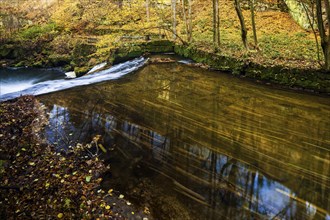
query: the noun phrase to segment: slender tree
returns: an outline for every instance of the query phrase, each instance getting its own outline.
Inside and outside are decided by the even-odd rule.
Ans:
[[[251,18],[253,33],[255,47],[258,48],[258,43],[256,30],[255,17],[255,12],[254,1],[256,0],[250,0],[250,4]]]
[[[123,5],[123,0],[117,0],[117,4],[120,9],[122,9]]]
[[[192,0],[186,0],[188,1],[183,0],[181,1],[182,7],[181,5],[182,9],[183,19],[185,23],[185,27],[187,36],[187,41],[190,42],[192,41]],[[187,8],[186,3],[188,3],[188,16],[187,13]]]
[[[318,33],[316,25],[317,24],[317,20],[315,14],[315,8],[316,8],[314,0],[312,0],[311,4],[309,5],[305,3],[307,2],[300,2],[303,7],[304,10],[310,27],[312,29],[316,45],[318,61],[319,65],[322,66],[320,54],[320,47],[318,37]]]
[[[173,40],[176,40],[177,36],[176,25],[177,25],[176,14],[176,0],[171,0],[172,16],[172,28],[173,36]]]
[[[219,6],[219,0],[213,0],[213,42],[216,47],[219,47],[220,45],[220,23]]]
[[[191,42],[192,40],[192,0],[188,0],[188,42]]]
[[[187,36],[188,36],[188,22],[186,10],[186,1],[184,0],[181,1],[181,6],[182,10],[183,18],[185,26],[185,28]]]
[[[145,2],[146,6],[146,10],[147,22],[150,22],[150,0],[146,0],[146,4]]]
[[[323,4],[322,5],[322,0],[316,0],[316,13],[318,26],[320,38],[321,38],[321,45],[324,56],[325,61],[325,65],[324,68],[329,71],[330,71],[330,5],[329,0],[324,0]],[[325,15],[325,20],[328,22],[324,22],[322,14],[323,14],[323,9],[324,7]],[[328,23],[327,29],[328,29],[326,32],[326,23]]]
[[[234,2],[235,6],[235,9],[237,13],[240,23],[241,29],[241,36],[243,44],[246,49],[248,49],[247,40],[247,30],[245,24],[245,22],[240,5],[240,1],[239,0],[235,0]]]

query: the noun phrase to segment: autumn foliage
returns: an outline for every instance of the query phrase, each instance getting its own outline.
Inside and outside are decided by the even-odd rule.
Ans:
[[[78,40],[94,45],[97,49],[90,57],[106,57],[117,47],[124,43],[121,38],[129,36],[133,39],[143,39],[147,35],[152,39],[164,37],[173,41],[173,32],[175,31],[175,40],[179,43],[187,42],[193,46],[210,51],[214,51],[213,20],[213,13],[212,2],[199,0],[187,1],[176,1],[175,14],[175,28],[173,21],[173,1],[167,0],[67,0],[57,0],[31,1],[23,0],[14,2],[7,0],[1,2],[1,8],[3,12],[0,16],[2,23],[0,30],[3,40],[23,38],[28,36],[30,40],[47,38],[50,42],[67,36],[62,44],[72,43]],[[240,4],[245,22],[247,34],[246,50],[242,43],[240,22],[236,14],[233,1],[225,0],[219,0],[219,7],[219,31],[220,41],[215,51],[227,55],[250,60],[268,65],[279,64],[291,67],[297,67],[320,68],[319,63],[324,61],[322,56],[318,56],[318,52],[312,30],[305,30],[295,22],[287,11],[283,11],[283,1],[259,1],[254,6],[254,15],[258,45],[254,45],[254,39],[249,1],[241,1]],[[41,28],[36,27],[47,27],[53,23],[53,29]]]

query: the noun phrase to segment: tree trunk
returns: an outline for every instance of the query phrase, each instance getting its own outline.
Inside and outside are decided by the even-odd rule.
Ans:
[[[235,9],[237,13],[240,23],[241,29],[241,36],[243,44],[246,49],[248,49],[247,40],[247,30],[245,24],[244,18],[242,13],[239,0],[235,0],[234,2],[235,6]]]
[[[192,40],[192,0],[188,0],[188,42],[191,42]]]
[[[176,0],[172,0],[171,2],[172,10],[172,28],[173,36],[173,40],[176,40],[177,36],[176,25],[177,21],[176,23]]]
[[[151,0],[146,0],[146,11],[147,21],[149,24],[150,20],[150,7],[149,9],[150,2],[149,1]]]
[[[325,5],[326,9],[326,20],[327,20],[329,24],[328,31],[328,35],[327,35],[322,15],[322,0],[316,0],[316,12],[318,27],[321,40],[321,45],[324,56],[325,61],[325,65],[324,68],[329,71],[330,71],[330,15],[329,0],[324,0]]]
[[[117,4],[120,9],[122,9],[123,5],[123,0],[117,0]]]
[[[329,0],[323,0],[325,1],[326,17],[328,28],[328,33],[326,45],[325,52],[326,53],[325,58],[325,66],[326,70],[330,71],[330,5]]]
[[[185,29],[187,36],[187,40],[188,38],[188,22],[186,12],[186,5],[184,0],[181,1],[182,5],[181,4],[182,10],[183,18],[185,25]]]
[[[220,24],[219,7],[219,0],[213,0],[213,42],[216,47],[219,47],[220,45]]]
[[[255,21],[254,4],[254,0],[250,0],[250,7],[251,15],[252,27],[253,31],[254,43],[256,48],[258,47],[258,43],[256,29]]]
[[[320,53],[320,48],[318,38],[318,34],[316,29],[315,28],[315,7],[314,9],[315,5],[313,3],[311,6],[311,10],[309,10],[309,8],[306,4],[302,3],[303,8],[307,17],[309,24],[313,32],[314,37],[316,45],[318,61],[319,65],[322,66],[321,62]]]
[[[186,5],[186,1],[184,0],[182,0],[182,7],[183,19],[185,23],[185,28],[187,36],[187,41],[190,42],[192,41],[192,0],[188,0],[188,16],[187,13],[187,9],[186,11],[187,6]]]

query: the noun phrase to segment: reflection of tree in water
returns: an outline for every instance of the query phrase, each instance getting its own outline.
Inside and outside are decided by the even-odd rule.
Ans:
[[[301,145],[296,143],[312,143],[321,147],[329,138],[322,130],[327,131],[319,115],[297,101],[292,99],[284,105],[278,106],[271,96],[266,94],[254,95],[254,91],[247,91],[241,86],[215,80],[211,81],[198,74],[185,73],[184,69],[174,68],[174,73],[162,68],[148,67],[152,74],[135,75],[134,80],[124,83],[100,85],[84,89],[88,96],[73,94],[73,97],[62,97],[70,114],[68,118],[79,132],[81,138],[98,133],[105,137],[108,146],[116,145],[128,159],[136,156],[134,162],[143,163],[169,177],[170,181],[176,181],[177,189],[184,204],[190,199],[197,203],[199,208],[191,212],[202,212],[210,219],[216,219],[220,216],[253,219],[272,217],[297,219],[311,217],[324,219],[326,210],[330,210],[329,193],[329,152],[317,147]],[[318,127],[310,132],[300,123],[304,116],[312,127]],[[281,205],[264,196],[276,196],[283,200]],[[301,187],[296,184],[300,175],[305,177]],[[292,108],[294,101],[298,105]],[[304,199],[310,202],[309,207]],[[309,111],[314,116],[308,116]],[[310,138],[305,135],[310,133]]]

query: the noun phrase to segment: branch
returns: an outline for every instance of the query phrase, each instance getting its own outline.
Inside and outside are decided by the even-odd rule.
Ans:
[[[173,33],[175,32],[170,28],[166,26],[151,26],[153,27],[148,27],[140,29],[134,32],[133,31],[133,35],[135,33],[141,32],[146,30],[155,29],[160,29],[171,32],[171,33],[176,35],[176,37],[180,40],[182,44],[187,45],[187,42],[182,39],[177,33]]]
[[[309,11],[307,6],[303,3],[302,4],[303,8],[306,14],[309,24],[310,25],[313,32],[316,44],[317,50],[318,63],[322,68],[322,65],[320,57],[320,51],[318,39],[317,34],[317,32],[314,27],[315,18],[314,17],[314,13]],[[311,13],[313,17],[312,18],[314,19],[311,19]]]

